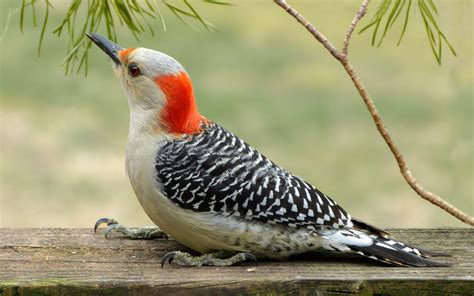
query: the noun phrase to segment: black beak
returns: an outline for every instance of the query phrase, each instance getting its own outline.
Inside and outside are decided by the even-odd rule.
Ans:
[[[118,56],[118,52],[122,50],[123,50],[123,48],[104,37],[96,33],[85,33],[88,38],[89,38],[109,56],[115,63],[118,66],[122,64]]]

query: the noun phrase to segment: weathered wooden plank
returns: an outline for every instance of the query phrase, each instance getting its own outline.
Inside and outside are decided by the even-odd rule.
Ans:
[[[119,295],[124,294],[187,295],[272,294],[283,293],[291,295],[311,295],[320,292],[331,295],[353,293],[370,295],[381,293],[411,295],[444,295],[449,294],[472,295],[474,291],[474,229],[400,229],[390,231],[399,239],[436,251],[449,253],[453,257],[439,258],[453,265],[447,268],[411,268],[389,267],[357,256],[327,253],[316,253],[297,257],[290,261],[280,262],[261,261],[255,271],[247,271],[254,266],[250,263],[231,267],[221,268],[212,267],[186,268],[174,265],[166,265],[164,269],[160,269],[160,259],[167,251],[187,249],[173,240],[160,239],[151,241],[128,240],[115,233],[107,241],[101,233],[96,234],[90,229],[0,229],[0,294],[7,295],[52,294],[68,295],[81,294],[104,294]]]

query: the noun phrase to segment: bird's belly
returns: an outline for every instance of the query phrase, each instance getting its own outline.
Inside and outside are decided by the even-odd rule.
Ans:
[[[182,208],[172,202],[159,191],[156,185],[151,184],[136,191],[139,201],[150,219],[166,233],[184,245],[200,253],[207,253],[220,250],[243,252],[251,252],[258,257],[265,257],[279,259],[285,258],[291,255],[310,251],[320,247],[320,238],[306,230],[301,230],[275,225],[249,221],[232,217],[226,217],[207,212],[196,212]]]
[[[198,213],[183,209],[175,205],[169,205],[169,200],[155,205],[145,203],[144,207],[150,217],[161,229],[186,246],[201,253],[205,253],[220,250],[251,252],[258,257],[285,258],[292,254],[303,253],[315,249],[320,246],[319,238],[305,230],[296,230],[274,225],[267,225],[259,222],[253,223],[236,219],[232,217],[224,217],[209,213]],[[167,198],[160,195],[160,199]],[[160,208],[165,211],[157,210]]]

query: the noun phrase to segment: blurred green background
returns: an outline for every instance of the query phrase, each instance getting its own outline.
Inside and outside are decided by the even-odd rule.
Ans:
[[[305,30],[271,1],[254,1],[246,0],[232,7],[194,3],[204,16],[219,28],[219,32],[210,33],[203,29],[196,31],[177,20],[170,12],[163,8],[168,30],[152,37],[146,33],[139,43],[124,30],[119,30],[119,43],[127,47],[143,46],[168,53],[180,61],[191,75],[201,113],[231,130],[279,164],[317,186],[340,203],[354,216],[384,227],[419,227],[464,226],[460,222],[417,196],[404,181],[392,156],[374,127],[368,112],[343,69]],[[0,226],[5,227],[91,227],[100,216],[114,217],[125,225],[146,225],[151,224],[135,198],[124,170],[124,151],[128,129],[128,106],[106,56],[95,47],[90,50],[89,76],[77,75],[65,76],[60,65],[66,51],[66,39],[51,36],[51,32],[59,22],[69,1],[52,1],[56,8],[51,14],[41,57],[36,56],[39,28],[34,28],[28,16],[23,35],[19,30],[19,14],[14,15],[1,44],[1,195]],[[473,1],[437,1],[441,26],[459,54],[456,59],[445,50],[441,67],[437,65],[429,47],[419,13],[411,18],[408,32],[400,47],[396,47],[399,28],[391,32],[380,49],[370,47],[370,34],[354,35],[350,49],[352,62],[375,101],[389,129],[405,156],[412,172],[422,185],[473,215],[473,145]],[[361,1],[291,1],[295,6],[339,47],[344,33]],[[18,8],[20,1],[0,1],[1,33],[4,29],[9,7]],[[362,24],[367,24],[378,3],[374,0]],[[152,25],[159,29],[160,23],[156,20]]]

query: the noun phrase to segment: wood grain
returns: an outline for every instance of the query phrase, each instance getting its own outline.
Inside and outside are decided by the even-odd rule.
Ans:
[[[0,229],[0,295],[29,295],[33,294],[78,295],[103,294],[108,295],[223,295],[235,294],[244,295],[314,295],[320,293],[331,295],[356,294],[372,295],[381,293],[395,295],[474,295],[474,229],[395,229],[390,232],[397,238],[416,246],[450,254],[450,257],[436,259],[452,264],[446,268],[408,268],[387,266],[353,255],[320,252],[296,257],[289,261],[260,262],[255,271],[247,271],[254,265],[246,263],[230,267],[198,267],[189,268],[166,264],[164,269],[160,268],[161,256],[170,251],[187,249],[174,240],[159,239],[151,241],[125,239],[118,234],[113,234],[106,240],[101,233],[94,234],[91,229]]]

